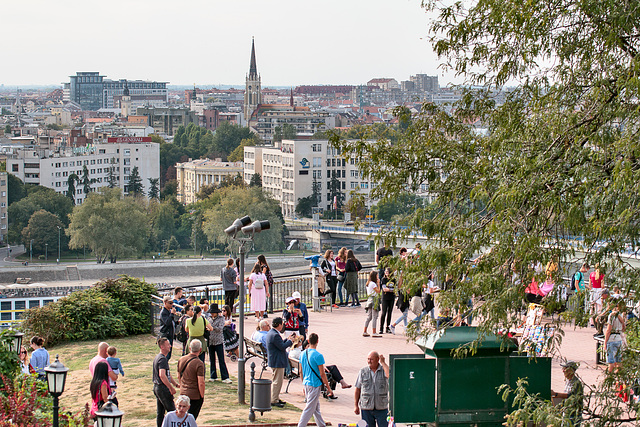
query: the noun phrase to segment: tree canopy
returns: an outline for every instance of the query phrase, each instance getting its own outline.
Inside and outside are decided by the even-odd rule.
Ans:
[[[120,189],[101,188],[98,192],[92,192],[83,203],[75,208],[71,216],[71,221],[67,233],[70,237],[69,247],[73,249],[87,247],[91,249],[99,262],[104,262],[107,258],[112,262],[116,262],[118,257],[136,254],[141,252],[145,245],[148,233],[148,223],[142,200],[131,197],[122,197]]]
[[[265,195],[260,187],[235,187],[231,186],[220,189],[216,193],[221,195],[220,203],[205,211],[202,227],[209,241],[224,242],[228,251],[237,251],[237,244],[223,232],[236,218],[246,215],[250,216],[252,220],[268,220],[272,227],[268,230],[255,235],[255,250],[271,250],[284,248],[284,244],[281,236],[283,224],[280,207],[277,201]]]
[[[435,201],[406,215],[407,230],[391,229],[388,239],[405,238],[413,231],[420,231],[433,243],[424,247],[415,263],[404,267],[404,286],[418,288],[432,270],[440,277],[451,277],[455,289],[440,296],[441,307],[455,309],[474,295],[485,299],[472,310],[481,320],[480,327],[487,332],[515,326],[521,321],[515,313],[522,305],[524,287],[512,284],[546,279],[529,266],[559,262],[571,273],[581,261],[604,266],[609,286],[619,285],[625,295],[638,293],[640,271],[628,259],[640,249],[640,142],[637,138],[640,84],[638,63],[640,11],[635,2],[569,1],[560,2],[538,1],[529,2],[486,0],[447,3],[425,0],[424,5],[439,15],[430,26],[431,41],[445,68],[465,79],[462,100],[447,110],[428,104],[393,137],[378,135],[374,144],[364,139],[350,144],[336,135],[332,138],[345,155],[358,157],[364,177],[379,184],[371,193],[385,201],[426,186]],[[637,355],[625,357],[621,370],[592,393],[587,416],[602,425],[636,417],[614,392],[614,384],[629,384],[640,366]],[[508,422],[514,424],[530,420],[559,426],[562,410],[538,401],[541,410],[514,412]],[[579,308],[564,313],[564,317],[585,323],[584,303],[575,305]],[[562,284],[562,268],[550,272],[555,284]],[[554,308],[550,297],[545,303],[550,311]],[[406,117],[407,111],[396,110],[397,115]]]

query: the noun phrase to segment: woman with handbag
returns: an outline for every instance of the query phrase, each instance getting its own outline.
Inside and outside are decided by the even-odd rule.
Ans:
[[[346,265],[346,254],[347,250],[346,247],[342,247],[338,252],[336,259],[335,257],[336,279],[338,284],[337,289],[339,300],[339,306],[344,306],[346,305],[343,300],[343,288],[346,277],[346,271],[345,273]]]
[[[185,322],[185,328],[189,334],[189,338],[186,346],[189,347],[191,342],[196,339],[202,343],[202,348],[199,357],[202,362],[205,363],[205,355],[207,352],[208,345],[205,336],[213,329],[209,323],[205,319],[202,315],[202,308],[196,305],[193,309],[194,316]]]
[[[336,266],[336,262],[334,259],[334,252],[331,250],[327,250],[324,255],[324,258],[321,264],[321,268],[324,274],[325,280],[329,289],[329,291],[325,290],[324,295],[331,293],[331,303],[333,307],[338,307],[336,304],[336,289],[337,281]]]
[[[109,386],[108,373],[109,368],[107,362],[98,362],[94,369],[94,374],[90,386],[90,390],[92,401],[90,412],[92,419],[96,420],[96,413],[108,400],[109,395],[111,394],[111,390]]]
[[[358,273],[362,268],[360,263],[355,256],[352,250],[347,250],[347,259],[345,269],[346,275],[345,286],[347,294],[347,298],[345,302],[345,306],[347,304],[350,296],[353,298],[351,306],[360,306],[358,295]]]
[[[367,294],[367,301],[365,305],[365,309],[367,316],[364,326],[363,337],[368,337],[369,335],[367,331],[369,325],[372,321],[372,337],[380,337],[381,335],[376,332],[376,327],[380,306],[380,289],[378,276],[378,272],[374,270],[370,273],[368,283],[366,288]]]

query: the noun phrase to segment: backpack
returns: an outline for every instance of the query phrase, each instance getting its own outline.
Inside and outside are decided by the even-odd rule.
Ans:
[[[255,289],[263,289],[264,287],[264,279],[260,278],[256,278],[254,282],[254,285]]]
[[[570,283],[570,289],[571,291],[575,291],[579,282],[583,278],[582,272],[578,271],[573,275],[571,276]],[[576,281],[576,276],[579,272],[580,274],[580,280],[577,280]]]
[[[179,326],[177,331],[176,332],[175,337],[178,341],[182,342],[186,342],[188,338],[188,334],[185,327],[185,323],[187,319],[187,316],[183,316],[183,317],[179,323]]]

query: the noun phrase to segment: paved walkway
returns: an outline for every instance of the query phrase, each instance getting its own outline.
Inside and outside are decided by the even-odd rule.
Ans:
[[[359,368],[366,366],[366,355],[374,349],[386,357],[390,354],[421,354],[420,349],[404,337],[402,326],[396,328],[397,335],[384,334],[382,338],[362,337],[365,314],[363,307],[351,308],[346,307],[318,313],[310,312],[310,331],[319,334],[318,350],[324,355],[327,364],[337,365],[348,383],[354,385]],[[594,332],[593,328],[575,329],[566,325],[562,349],[562,353],[565,358],[580,362],[578,373],[586,384],[594,384],[603,371],[603,367],[595,367],[595,343],[592,338]],[[321,411],[325,420],[330,422],[335,426],[339,423],[356,423],[360,418],[354,414],[354,388],[342,389],[338,384],[335,394],[339,398],[333,401],[321,400]],[[300,408],[304,408],[304,397],[300,378],[291,383],[288,394],[280,394],[282,399]],[[555,359],[552,364],[552,388],[560,391],[564,389],[564,382],[559,359]],[[245,335],[251,337],[257,322],[251,317],[245,320]],[[231,364],[230,369],[234,376],[237,371],[237,364]],[[399,317],[399,311],[394,309],[393,320]],[[270,378],[270,371],[266,370],[264,376]],[[247,382],[250,377],[248,366],[250,361],[247,365]]]

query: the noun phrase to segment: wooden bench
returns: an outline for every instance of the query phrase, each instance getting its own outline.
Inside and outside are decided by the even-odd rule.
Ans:
[[[262,369],[260,374],[260,378],[267,367],[267,353],[265,348],[262,343],[254,341],[252,339],[245,337],[244,340],[247,355],[246,360],[248,360],[253,357],[257,357],[262,359]]]
[[[285,377],[288,379],[288,383],[286,388],[284,393],[288,393],[288,389],[292,381],[296,379],[301,377],[302,372],[299,360],[291,358],[288,358],[290,370],[290,373]]]

